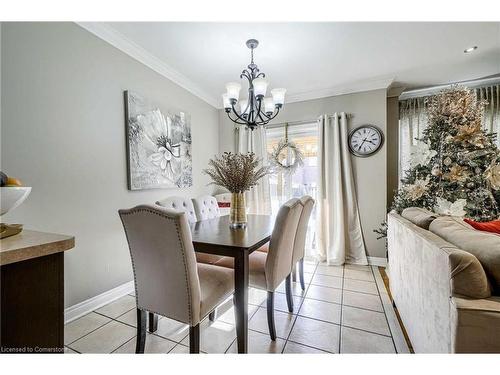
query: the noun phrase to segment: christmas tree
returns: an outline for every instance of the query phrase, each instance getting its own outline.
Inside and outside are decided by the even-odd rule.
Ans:
[[[463,87],[455,87],[430,98],[429,105],[429,123],[418,143],[412,150],[410,168],[405,172],[401,188],[397,191],[392,207],[399,213],[406,207],[423,207],[442,215],[464,216],[477,221],[488,221],[500,218],[500,152],[495,143],[495,135],[486,133],[481,126],[484,103],[478,99],[473,91]]]

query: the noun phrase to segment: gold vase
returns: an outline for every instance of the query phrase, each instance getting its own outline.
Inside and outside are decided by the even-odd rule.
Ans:
[[[247,218],[245,201],[245,197],[244,193],[240,192],[241,193],[232,193],[231,197],[230,216],[230,227],[234,228],[238,228],[245,227],[247,222]]]

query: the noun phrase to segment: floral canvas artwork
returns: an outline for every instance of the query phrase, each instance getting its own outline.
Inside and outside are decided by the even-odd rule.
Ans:
[[[128,176],[128,189],[133,190],[160,188],[179,188],[192,186],[192,178],[191,129],[189,115],[183,112],[174,114],[162,112],[159,108],[153,105],[146,99],[135,92],[125,91],[126,125],[127,138]]]

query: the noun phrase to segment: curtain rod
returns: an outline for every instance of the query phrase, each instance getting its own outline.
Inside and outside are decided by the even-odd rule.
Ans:
[[[271,128],[285,126],[285,124],[288,124],[288,126],[294,126],[308,124],[312,124],[317,123],[318,119],[316,117],[316,119],[297,121],[284,122],[278,123],[274,123],[266,125],[264,126],[267,128]],[[349,119],[353,117],[353,114],[347,113],[346,114],[347,118]],[[330,113],[329,117],[334,117],[334,115]]]
[[[439,92],[445,89],[450,88],[454,85],[463,85],[469,88],[476,88],[488,85],[495,84],[500,84],[500,76],[493,77],[476,80],[458,82],[442,85],[434,86],[418,89],[405,91],[399,96],[399,100],[404,100],[412,98],[428,96]]]

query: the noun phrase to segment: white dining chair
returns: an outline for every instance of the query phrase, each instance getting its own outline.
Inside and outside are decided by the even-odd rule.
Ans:
[[[137,311],[136,353],[144,353],[146,334],[146,311],[164,316],[189,325],[189,339],[190,353],[199,353],[200,345],[200,332],[199,324],[215,307],[223,302],[234,293],[234,274],[233,270],[213,265],[200,263],[196,261],[191,234],[186,212],[162,208],[158,206],[140,205],[130,209],[119,210],[129,247],[133,270]]]

